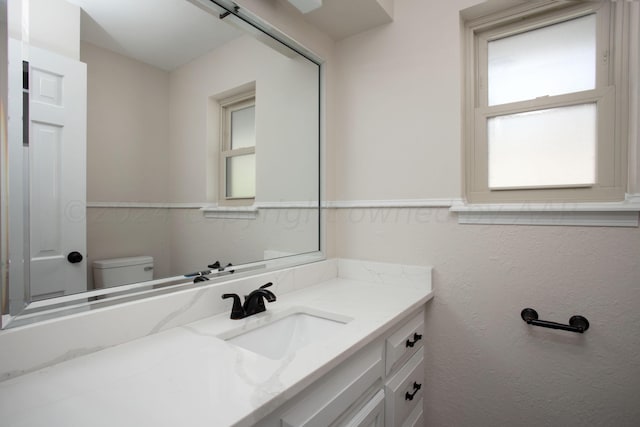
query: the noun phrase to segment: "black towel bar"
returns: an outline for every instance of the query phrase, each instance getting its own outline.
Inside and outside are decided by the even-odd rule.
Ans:
[[[563,330],[578,333],[584,333],[589,327],[589,321],[584,317],[579,315],[575,315],[570,318],[568,325],[544,320],[538,320],[538,313],[533,308],[524,308],[521,313],[521,317],[527,324],[549,328]]]

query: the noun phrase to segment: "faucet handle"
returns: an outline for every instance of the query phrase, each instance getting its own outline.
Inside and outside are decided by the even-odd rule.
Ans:
[[[233,304],[230,317],[232,319],[241,319],[245,317],[245,312],[242,305],[240,298],[237,294],[223,294],[221,299],[233,298]]]
[[[270,287],[274,284],[271,282],[269,282],[265,284],[261,286],[260,285],[260,289],[264,289],[268,287]]]
[[[275,295],[272,291],[265,289],[272,286],[273,285],[272,281],[267,283],[259,287],[259,289],[253,292],[260,292],[269,302],[273,302],[277,299]]]

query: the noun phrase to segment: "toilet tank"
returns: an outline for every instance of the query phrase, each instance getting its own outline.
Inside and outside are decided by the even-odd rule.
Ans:
[[[154,263],[153,257],[147,256],[130,257],[98,260],[93,261],[92,265],[94,284],[94,288],[99,289],[140,282],[152,280]]]

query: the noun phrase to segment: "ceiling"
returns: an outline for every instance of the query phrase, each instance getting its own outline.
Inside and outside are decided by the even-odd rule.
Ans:
[[[206,52],[214,49],[243,34],[243,32],[219,19],[217,14],[209,13],[188,1],[181,0],[66,0],[82,8],[81,23],[81,39],[91,43],[168,71],[172,70],[192,60]]]
[[[210,12],[195,4],[197,0],[65,0],[82,8],[81,21],[81,39],[85,41],[168,71],[173,70],[245,33],[241,30],[219,19],[218,12]],[[305,19],[337,41],[393,20],[393,0],[322,0],[322,6],[303,15]]]
[[[333,39],[337,41],[378,26],[392,22],[393,18],[393,0],[322,0],[322,6],[304,14],[304,19],[327,34]]]

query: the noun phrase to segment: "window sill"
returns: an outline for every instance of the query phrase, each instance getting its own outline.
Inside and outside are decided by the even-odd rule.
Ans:
[[[501,204],[454,204],[449,211],[458,213],[458,223],[463,224],[525,225],[595,226],[626,227],[638,227],[639,223],[640,201],[637,194],[622,202],[610,203],[523,203]]]
[[[205,218],[214,219],[238,219],[255,220],[258,216],[259,211],[257,206],[253,205],[248,206],[231,206],[227,207],[215,206],[207,206],[200,209]]]

